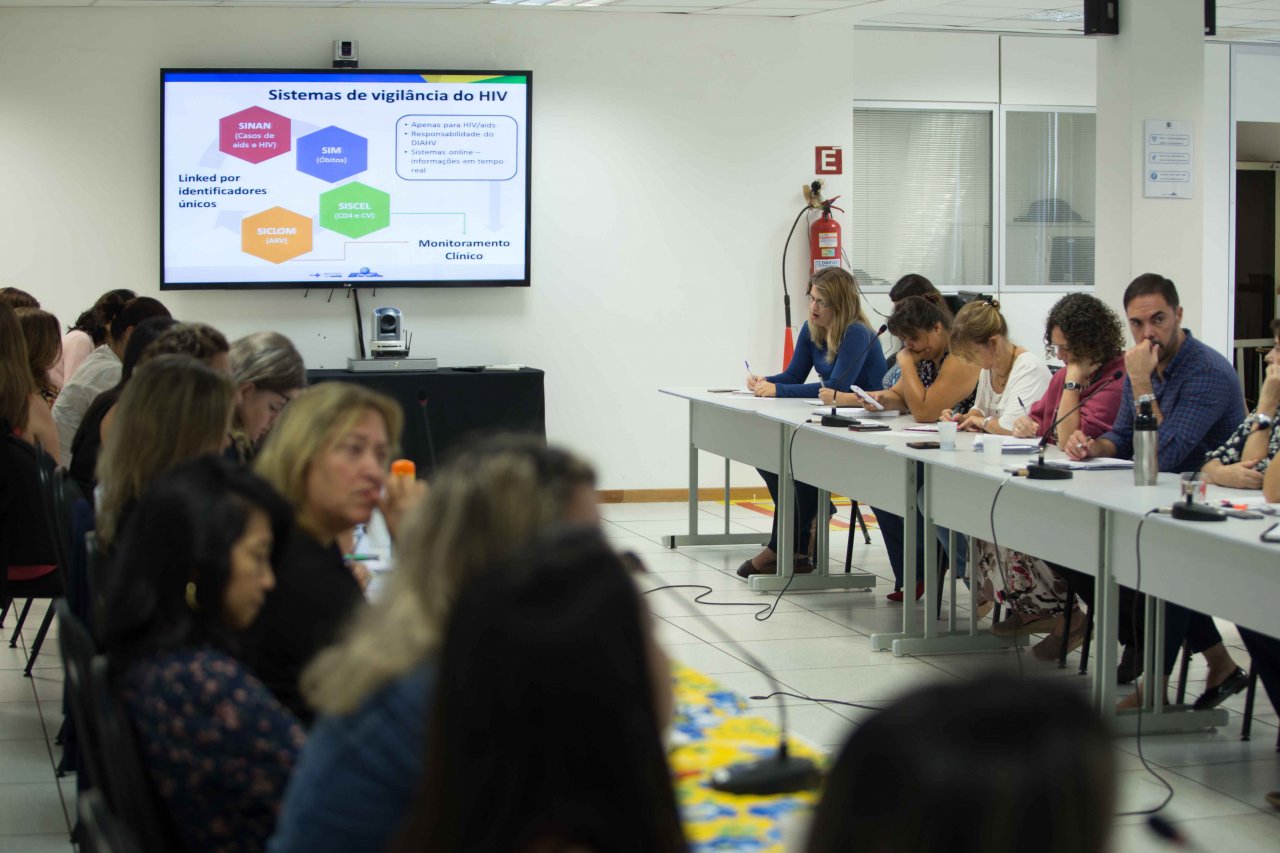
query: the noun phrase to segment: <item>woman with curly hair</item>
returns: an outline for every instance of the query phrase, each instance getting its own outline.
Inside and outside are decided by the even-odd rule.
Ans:
[[[1061,444],[1078,428],[1091,437],[1102,435],[1110,428],[1120,405],[1123,382],[1106,381],[1123,369],[1124,329],[1119,317],[1102,301],[1089,294],[1073,293],[1062,298],[1051,309],[1046,320],[1045,339],[1048,354],[1064,362],[1064,367],[1054,374],[1044,395],[1031,406],[1030,414],[1015,421],[1013,434],[1020,437],[1043,437],[1060,415],[1070,411],[1083,401],[1083,405],[1057,425],[1050,442]]]
[[[1105,303],[1090,294],[1074,293],[1061,298],[1052,308],[1046,320],[1045,339],[1048,354],[1065,363],[1052,377],[1046,391],[1012,427],[1016,437],[1043,437],[1065,413],[1048,441],[1061,445],[1077,428],[1092,438],[1108,432],[1119,410],[1124,382],[1112,380],[1124,371],[1124,328],[1118,316]],[[1049,635],[1032,649],[1037,659],[1057,660],[1065,637],[1069,650],[1082,644],[1086,620],[1080,609],[1072,610],[1069,629],[1064,611],[1067,568],[1049,565],[1037,557],[1001,548],[998,553],[992,544],[975,540],[975,566],[986,597],[989,583],[998,591],[997,598],[1011,610],[1010,617],[991,629],[1001,636],[1020,636],[1050,630]]]

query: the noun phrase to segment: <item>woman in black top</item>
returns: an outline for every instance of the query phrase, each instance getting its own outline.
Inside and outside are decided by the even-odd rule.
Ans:
[[[368,522],[375,508],[381,510],[393,535],[403,512],[425,489],[409,477],[386,477],[393,446],[398,441],[404,417],[394,400],[354,384],[331,382],[303,391],[285,410],[255,460],[255,469],[293,504],[296,519],[288,548],[276,566],[277,587],[271,592],[256,626],[252,658],[256,673],[285,705],[309,724],[313,714],[301,697],[297,681],[303,669],[320,650],[334,642],[343,624],[363,602],[363,583],[345,563],[339,541],[357,525]]]

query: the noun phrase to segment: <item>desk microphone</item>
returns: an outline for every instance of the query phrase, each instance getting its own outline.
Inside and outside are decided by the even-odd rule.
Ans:
[[[804,757],[792,756],[789,751],[787,707],[783,700],[783,689],[770,670],[740,643],[732,638],[713,621],[680,598],[682,605],[702,624],[729,646],[768,680],[774,695],[778,696],[779,724],[779,744],[776,754],[767,758],[734,764],[714,771],[710,778],[710,788],[728,793],[759,796],[798,792],[817,788],[821,781],[821,774],[814,762]],[[696,584],[676,585],[651,587],[642,594],[668,589],[691,587],[705,590],[704,595],[712,591],[710,587]],[[633,558],[634,562],[642,566],[638,558]]]
[[[833,395],[831,411],[829,415],[823,415],[821,419],[821,425],[828,427],[849,427],[858,425],[860,421],[856,419],[838,415],[835,396]],[[872,339],[855,360],[855,363],[860,362],[873,345],[877,344],[879,338],[888,328],[887,324],[882,324]]]
[[[1058,466],[1046,464],[1044,460],[1044,453],[1049,437],[1055,435],[1056,427],[1067,417],[1079,410],[1088,399],[1107,385],[1122,378],[1125,373],[1121,370],[1116,370],[1111,376],[1099,384],[1092,390],[1086,399],[1082,393],[1082,398],[1077,405],[1054,421],[1042,437],[1037,446],[1037,461],[1026,466],[1028,479],[1054,480],[1071,479],[1074,475],[1071,470]]]
[[[1153,833],[1171,845],[1189,850],[1202,851],[1206,848],[1192,840],[1167,819],[1157,814],[1151,814],[1147,820],[1147,826]]]
[[[421,418],[426,434],[432,476],[436,472],[437,468],[432,431],[427,411],[427,405],[428,399],[425,389],[418,389],[417,400]]]

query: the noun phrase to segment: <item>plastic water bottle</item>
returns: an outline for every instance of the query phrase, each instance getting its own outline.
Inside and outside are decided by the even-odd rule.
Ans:
[[[1156,485],[1158,470],[1158,426],[1152,410],[1151,400],[1140,400],[1139,409],[1134,421],[1133,438],[1134,464],[1133,468],[1135,485],[1140,486]]]

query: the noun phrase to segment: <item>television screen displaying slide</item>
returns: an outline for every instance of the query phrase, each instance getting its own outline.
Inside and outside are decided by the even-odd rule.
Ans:
[[[527,71],[432,71],[163,69],[162,74],[161,289],[432,286],[529,286],[529,137],[531,74]]]

